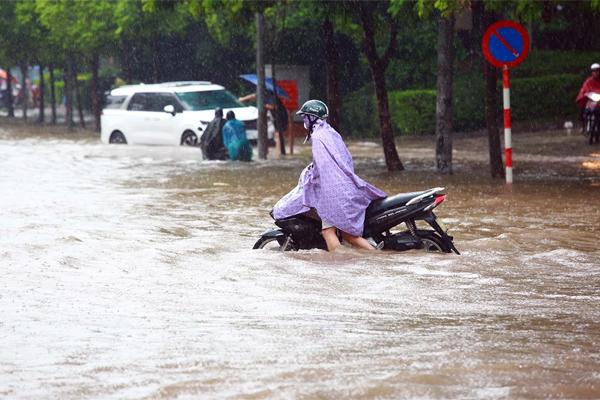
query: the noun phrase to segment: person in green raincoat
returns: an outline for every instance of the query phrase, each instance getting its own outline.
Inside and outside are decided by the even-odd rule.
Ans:
[[[234,111],[228,111],[226,115],[227,121],[223,127],[222,131],[223,137],[223,142],[228,151],[231,160],[248,161],[252,161],[252,149],[247,137],[244,123],[236,119]]]

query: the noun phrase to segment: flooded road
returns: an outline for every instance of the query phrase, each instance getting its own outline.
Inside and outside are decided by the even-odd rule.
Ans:
[[[20,399],[301,398],[600,398],[600,206],[600,179],[594,172],[573,178],[551,169],[552,162],[517,174],[512,191],[487,179],[487,166],[462,160],[457,152],[456,174],[448,179],[434,176],[428,163],[417,156],[404,158],[408,172],[388,174],[381,159],[360,155],[381,151],[369,143],[351,146],[358,174],[391,194],[445,185],[449,198],[436,212],[447,224],[462,255],[343,251],[334,255],[320,251],[285,253],[250,250],[260,234],[272,224],[267,211],[293,186],[310,155],[248,164],[201,161],[198,149],[101,145],[97,139],[84,136],[19,135],[0,129],[0,398]]]

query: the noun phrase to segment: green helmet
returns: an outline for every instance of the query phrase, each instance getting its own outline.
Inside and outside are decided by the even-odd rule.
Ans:
[[[296,114],[298,115],[302,115],[306,114],[315,116],[321,119],[326,119],[328,116],[328,109],[327,105],[323,102],[319,100],[313,100],[309,100],[304,103],[300,109]]]

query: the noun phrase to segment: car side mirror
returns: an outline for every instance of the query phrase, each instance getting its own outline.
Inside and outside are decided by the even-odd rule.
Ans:
[[[164,112],[172,114],[174,117],[175,113],[175,109],[173,105],[166,105],[163,110],[164,110]]]

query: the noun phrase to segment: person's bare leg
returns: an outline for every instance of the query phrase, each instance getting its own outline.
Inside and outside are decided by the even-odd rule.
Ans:
[[[353,236],[345,232],[342,232],[342,235],[343,239],[349,243],[354,247],[356,247],[360,249],[368,250],[372,250],[376,249],[364,238],[359,236]]]
[[[280,139],[279,132],[274,132],[274,135],[273,135],[275,143],[276,155],[278,155],[278,156],[282,154],[280,150]]]
[[[330,227],[322,230],[322,235],[327,245],[327,247],[328,251],[333,252],[336,248],[340,246],[341,244],[337,236],[335,227]]]

